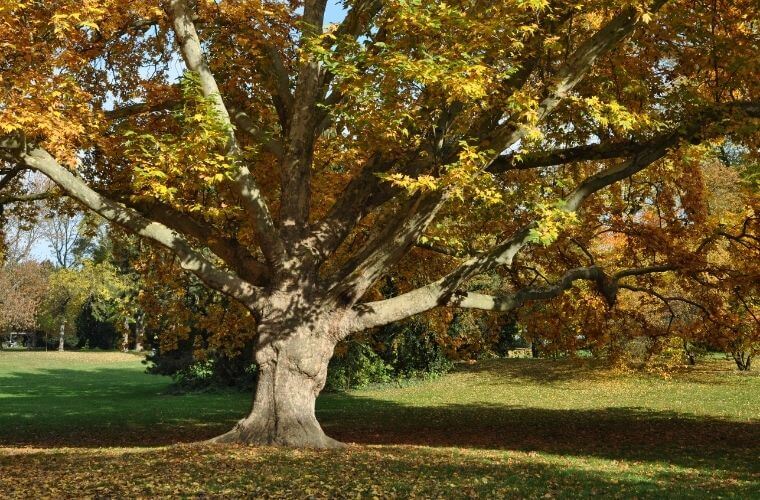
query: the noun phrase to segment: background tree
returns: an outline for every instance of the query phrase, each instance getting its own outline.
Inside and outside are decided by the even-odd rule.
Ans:
[[[16,265],[21,263],[30,259],[35,242],[38,237],[38,230],[37,226],[16,216],[11,216],[6,218],[3,226],[4,246],[3,261],[5,265]]]
[[[58,339],[58,350],[64,350],[66,344],[73,346],[78,343],[77,332],[77,320],[86,307],[94,318],[102,322],[115,322],[119,311],[118,302],[126,287],[125,283],[110,264],[85,261],[81,267],[76,269],[66,268],[56,269],[49,277],[49,287],[39,314],[39,322],[42,330],[52,337]]]
[[[37,315],[48,291],[48,275],[50,270],[44,265],[33,262],[25,262],[16,264],[0,267],[0,337],[14,331],[35,333],[37,329]]]
[[[723,137],[756,156],[758,103],[756,2],[608,1],[423,2],[352,0],[342,23],[324,28],[326,2],[166,2],[161,10],[150,2],[62,1],[2,4],[2,85],[0,98],[4,184],[21,170],[35,170],[49,177],[65,194],[106,219],[172,252],[183,269],[238,303],[256,320],[256,358],[259,374],[252,413],[217,441],[323,447],[339,445],[324,434],[314,415],[315,398],[325,384],[328,363],[339,340],[440,307],[512,312],[528,303],[554,298],[576,287],[594,307],[573,307],[577,315],[593,310],[597,330],[622,289],[669,303],[677,300],[656,291],[657,275],[687,289],[696,282],[706,313],[720,325],[734,321],[714,284],[744,281],[755,272],[758,260],[727,259],[752,266],[735,271],[709,258],[722,245],[729,252],[757,238],[756,211],[722,229],[706,216],[700,161]],[[411,265],[413,245],[427,242],[453,258],[422,285],[373,301],[378,281],[392,269]],[[598,257],[591,244],[606,254],[599,232],[625,235],[625,250]],[[504,286],[473,291],[470,283],[489,272],[505,277]],[[185,72],[178,80],[172,64],[181,57]]]
[[[72,266],[76,263],[75,251],[77,247],[79,239],[79,230],[82,220],[81,218],[75,215],[51,213],[43,218],[40,222],[39,228],[41,239],[47,242],[57,267],[64,268],[68,268]]]

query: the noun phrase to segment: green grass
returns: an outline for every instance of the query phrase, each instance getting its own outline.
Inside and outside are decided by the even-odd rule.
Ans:
[[[446,377],[401,388],[392,387],[321,396],[318,402],[318,415],[329,435],[354,444],[345,451],[318,452],[188,444],[225,431],[248,410],[249,395],[231,392],[169,396],[167,378],[145,375],[139,357],[113,353],[0,353],[0,497],[81,496],[121,497],[132,496],[410,497],[575,497],[760,498],[760,376],[735,373],[726,362],[711,360],[702,367],[666,378],[650,375],[617,375],[589,368],[587,364],[541,360],[495,360],[462,367]]]

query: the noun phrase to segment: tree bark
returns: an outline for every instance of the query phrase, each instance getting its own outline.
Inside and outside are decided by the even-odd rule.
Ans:
[[[125,319],[124,322],[124,331],[122,341],[122,351],[124,352],[128,352],[129,350],[129,332],[130,328],[129,323],[127,319]]]
[[[752,356],[748,353],[743,351],[736,351],[731,353],[733,357],[738,369],[741,371],[749,371],[751,367],[751,360]]]
[[[135,348],[135,352],[141,352],[144,350],[143,345],[145,331],[145,327],[142,315],[138,315],[136,321],[136,331]]]
[[[329,322],[304,320],[301,315],[300,324],[294,327],[289,321],[262,322],[259,327],[259,339],[256,356],[259,369],[252,410],[248,416],[237,423],[232,430],[210,441],[214,443],[239,443],[251,445],[280,446],[324,449],[339,448],[345,446],[326,435],[316,418],[315,411],[316,398],[324,387],[327,374],[327,367],[336,343],[334,334],[325,325]],[[295,323],[297,316],[290,315]]]
[[[64,319],[61,324],[59,332],[59,342],[58,351],[64,351],[65,349],[65,332],[66,320]]]

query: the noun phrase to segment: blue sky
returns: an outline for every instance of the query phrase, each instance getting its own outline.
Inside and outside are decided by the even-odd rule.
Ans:
[[[339,22],[342,20],[345,14],[345,11],[342,6],[342,2],[338,0],[329,0],[326,12],[325,19],[325,23],[327,24]]]

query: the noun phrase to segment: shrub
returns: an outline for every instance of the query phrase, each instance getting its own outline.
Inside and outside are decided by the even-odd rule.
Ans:
[[[329,390],[347,390],[353,388],[359,388],[378,383],[386,383],[391,381],[393,377],[393,367],[387,365],[379,355],[367,344],[355,341],[347,342],[346,352],[333,357],[328,368],[326,387]]]
[[[147,372],[153,374],[171,376],[174,382],[172,388],[173,392],[183,392],[235,387],[241,390],[250,390],[255,385],[257,369],[250,356],[240,355],[232,358],[224,356],[213,354],[202,360],[195,359],[191,351],[186,348],[165,353],[155,352],[148,355],[144,363],[148,365]]]
[[[420,321],[412,321],[387,327],[376,334],[376,338],[380,343],[378,350],[380,357],[393,368],[394,375],[398,378],[425,377],[436,376],[447,372],[452,368],[452,363],[445,355],[442,347],[437,340],[435,334]]]

